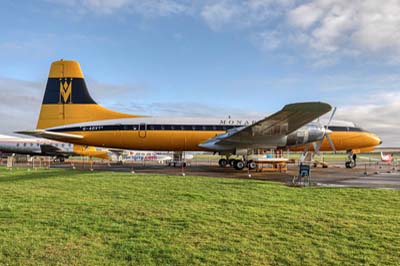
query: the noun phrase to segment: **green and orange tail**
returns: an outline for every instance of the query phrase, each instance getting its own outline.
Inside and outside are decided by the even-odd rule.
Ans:
[[[37,129],[42,129],[69,124],[85,122],[97,120],[102,120],[126,118],[138,117],[140,116],[126,114],[113,111],[105,108],[99,105],[93,100],[88,91],[80,65],[77,61],[60,60],[52,63],[41,108],[37,125]]]

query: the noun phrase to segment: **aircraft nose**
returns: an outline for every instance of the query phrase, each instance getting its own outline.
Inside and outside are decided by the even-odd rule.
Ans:
[[[382,144],[383,143],[381,139],[375,134],[371,134],[370,137],[370,141],[371,139],[372,146],[377,146]]]

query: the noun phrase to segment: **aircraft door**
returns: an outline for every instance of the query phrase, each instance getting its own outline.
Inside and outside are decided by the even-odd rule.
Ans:
[[[144,123],[140,123],[139,126],[139,137],[141,138],[145,138],[147,133],[147,125]]]

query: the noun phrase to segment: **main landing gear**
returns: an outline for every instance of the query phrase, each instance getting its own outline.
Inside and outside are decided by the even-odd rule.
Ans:
[[[237,159],[221,158],[218,163],[219,163],[219,166],[225,168],[223,167],[231,166],[235,168],[237,170],[241,170],[245,168],[246,167],[252,170],[256,168],[256,163],[252,160],[247,160],[245,157],[241,160]]]

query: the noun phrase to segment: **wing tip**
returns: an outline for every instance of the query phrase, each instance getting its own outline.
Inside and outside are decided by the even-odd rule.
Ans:
[[[299,102],[285,105],[284,110],[290,110],[294,109],[299,110],[303,109],[303,108],[308,111],[317,111],[326,113],[332,110],[332,106],[329,104],[324,102],[318,101],[314,101],[316,102]]]

